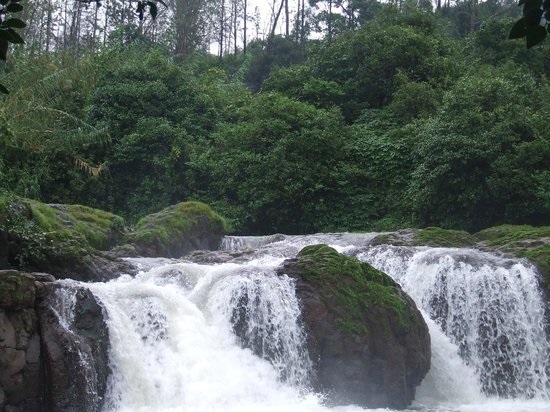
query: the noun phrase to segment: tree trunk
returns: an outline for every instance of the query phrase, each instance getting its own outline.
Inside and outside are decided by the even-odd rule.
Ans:
[[[246,54],[247,50],[247,18],[248,20],[247,11],[247,0],[244,0],[243,22],[244,27],[243,28],[243,54]]]
[[[224,32],[225,14],[225,0],[222,0],[221,8],[220,27],[219,51],[219,58],[221,59],[223,56],[224,36]]]
[[[285,24],[286,22],[285,33],[286,37],[288,38],[290,34],[289,23],[290,23],[289,16],[289,11],[288,0],[285,0]]]
[[[277,24],[284,5],[286,0],[281,0],[280,6],[274,20],[272,28],[270,34],[270,38],[274,37]]]

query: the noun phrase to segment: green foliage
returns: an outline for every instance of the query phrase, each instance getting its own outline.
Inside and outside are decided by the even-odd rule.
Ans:
[[[332,203],[337,195],[337,170],[343,154],[343,143],[346,138],[346,129],[338,112],[317,109],[313,106],[294,101],[278,94],[260,94],[246,106],[236,109],[234,119],[221,125],[212,136],[209,148],[192,159],[197,174],[196,181],[201,185],[195,190],[203,194],[202,198],[215,205],[223,214],[236,223],[236,230],[251,233],[268,233],[280,231],[291,233],[309,232],[317,229],[321,219],[331,213]]]
[[[501,222],[548,222],[548,204],[541,202],[536,176],[540,176],[548,167],[550,156],[550,143],[546,131],[540,127],[537,109],[545,105],[546,98],[540,93],[532,77],[513,71],[501,71],[487,69],[462,78],[446,95],[438,113],[423,124],[418,133],[419,143],[415,149],[414,169],[408,191],[413,207],[422,224],[465,229],[473,231]]]
[[[482,63],[494,65],[499,65],[508,62],[513,62],[524,67],[524,70],[537,74],[549,75],[550,59],[549,46],[545,43],[533,49],[527,49],[521,40],[512,40],[508,39],[508,32],[514,18],[503,18],[501,19],[491,19],[484,21],[480,28],[469,36],[466,43],[468,54]]]
[[[447,58],[448,44],[425,34],[420,28],[408,25],[404,22],[388,25],[374,20],[357,31],[344,33],[329,43],[321,43],[312,53],[310,63],[314,68],[314,74],[322,79],[335,81],[339,84],[344,94],[342,107],[347,119],[352,120],[356,119],[364,108],[379,108],[388,103],[396,87],[396,73],[402,73],[412,81],[429,81],[434,83],[444,81],[447,76],[454,76],[456,64]]]
[[[305,65],[296,65],[285,69],[279,68],[275,68],[263,84],[261,88],[265,91],[275,91],[297,100],[309,103],[321,108],[329,108],[342,103],[344,94],[340,85],[335,81],[330,80],[328,81],[314,76],[310,67]]]
[[[11,265],[21,268],[30,268],[35,262],[44,260],[46,256],[51,249],[51,245],[46,233],[37,222],[32,219],[32,212],[29,205],[17,197],[9,195],[0,195],[0,229],[8,234],[9,242],[8,247],[9,253],[8,260]]]
[[[110,179],[103,179],[103,184],[93,196],[99,199],[97,204],[107,209],[119,211],[132,221],[147,214],[188,198],[190,194],[186,165],[195,146],[200,144],[212,130],[221,110],[228,110],[229,98],[219,93],[216,76],[204,77],[201,85],[181,68],[173,64],[165,54],[155,49],[150,50],[144,55],[138,50],[131,49],[126,52],[127,58],[105,72],[92,98],[90,113],[92,121],[107,128],[113,138],[113,146],[102,155],[109,165]]]
[[[2,186],[21,196],[37,198],[44,196],[46,201],[59,200],[56,195],[61,189],[49,183],[59,175],[74,173],[82,180],[86,180],[86,174],[97,175],[105,169],[102,165],[94,165],[82,156],[83,150],[96,146],[103,146],[109,144],[109,134],[102,128],[93,126],[85,121],[82,105],[93,84],[97,74],[97,69],[92,61],[86,59],[76,62],[71,59],[64,60],[50,55],[38,58],[29,58],[24,61],[19,70],[15,70],[7,75],[6,79],[10,81],[12,93],[4,99],[0,114],[1,123],[0,132],[0,160],[6,171]]]
[[[254,90],[259,90],[263,81],[267,78],[274,67],[288,67],[293,64],[298,64],[303,62],[306,57],[306,53],[302,44],[298,44],[291,40],[280,36],[274,36],[265,41],[259,41],[251,42],[249,46],[249,52],[252,56],[249,69],[246,78],[246,82],[249,87]]]

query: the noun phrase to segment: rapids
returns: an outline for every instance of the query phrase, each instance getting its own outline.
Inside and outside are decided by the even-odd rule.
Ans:
[[[391,275],[415,301],[428,322],[432,343],[432,369],[419,388],[411,410],[429,412],[525,412],[550,410],[550,344],[546,331],[544,306],[535,269],[525,261],[506,258],[470,249],[420,248],[369,245],[375,234],[321,234],[306,236],[225,237],[221,249],[236,257],[227,263],[200,264],[180,259],[128,259],[141,268],[137,276],[122,275],[111,282],[85,284],[102,303],[106,311],[111,340],[110,364],[112,369],[104,412],[294,412],[363,411],[356,406],[331,407],[324,405],[322,394],[311,393],[307,378],[311,366],[299,320],[300,311],[292,279],[274,273],[284,259],[295,256],[305,245],[325,243],[344,253],[369,263]],[[252,354],[251,346],[261,349],[262,357]]]

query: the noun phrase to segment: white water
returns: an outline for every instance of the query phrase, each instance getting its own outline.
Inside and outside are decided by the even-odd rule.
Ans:
[[[291,257],[308,244],[327,243],[344,253],[356,256],[386,271],[398,281],[424,311],[432,339],[432,369],[417,392],[414,410],[441,412],[525,412],[550,410],[548,369],[549,345],[543,331],[542,304],[533,269],[523,263],[468,250],[368,247],[373,235],[335,235],[248,237],[227,237],[222,247],[228,252],[248,251],[232,263],[205,265],[159,259],[134,259],[144,270],[134,278],[125,275],[112,282],[88,285],[106,307],[111,337],[111,363],[113,369],[105,412],[148,412],[347,411],[364,410],[356,406],[333,408],[323,406],[321,397],[308,391],[306,375],[310,364],[304,348],[304,337],[297,323],[299,309],[291,279],[274,275],[274,269],[286,258]],[[251,347],[259,349],[271,362],[253,354]],[[506,395],[501,398],[486,393]]]

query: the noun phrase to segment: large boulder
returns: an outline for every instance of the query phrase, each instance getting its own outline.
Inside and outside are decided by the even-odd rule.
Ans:
[[[355,404],[372,408],[380,407],[405,408],[414,399],[416,386],[420,383],[430,368],[431,349],[428,328],[414,302],[390,277],[367,264],[341,254],[326,245],[317,245],[304,248],[295,259],[286,260],[279,272],[296,279],[296,291],[301,302],[309,352],[314,365],[313,383],[316,389],[326,393],[331,404]]]
[[[199,202],[183,202],[168,207],[159,212],[146,216],[139,221],[132,232],[125,237],[126,243],[133,245],[139,255],[149,257],[158,257],[179,258],[194,250],[213,250],[217,249],[226,230],[224,220],[206,205]]]

